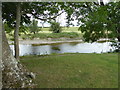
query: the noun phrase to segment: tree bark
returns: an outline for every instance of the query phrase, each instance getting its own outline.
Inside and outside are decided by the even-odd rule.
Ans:
[[[2,64],[3,62],[2,67],[2,77],[3,75],[2,80],[3,88],[20,88],[33,87],[32,79],[28,76],[32,75],[23,67],[24,66],[20,64],[20,61],[16,60],[13,55],[9,46],[8,41],[6,37],[4,29],[2,31],[2,47],[3,45],[2,49],[3,53],[2,51]]]
[[[0,90],[2,89],[2,66],[1,68],[2,64],[2,2],[0,2]]]
[[[20,3],[17,3],[17,7],[16,16],[16,28],[14,32],[14,45],[15,53],[15,57],[18,61],[19,57],[19,30],[21,18],[21,10]]]
[[[33,85],[32,78],[30,77],[31,73],[26,70],[24,66],[23,68],[23,65],[20,64],[20,61],[16,60],[13,55],[9,46],[8,41],[6,37],[5,30],[4,31],[4,27],[2,24],[2,59],[1,66],[0,66],[2,70],[2,86],[3,84],[2,88],[24,88],[33,87],[34,83]],[[1,7],[2,9],[2,4],[1,6],[0,4],[0,13],[1,11],[2,13]],[[0,18],[0,21],[2,21],[2,18]],[[1,1],[0,3],[1,4]],[[1,16],[1,13],[0,14]]]
[[[119,50],[119,52],[120,52],[120,28],[118,29],[118,37],[117,38],[118,39],[118,50]],[[119,53],[120,54],[120,53]]]

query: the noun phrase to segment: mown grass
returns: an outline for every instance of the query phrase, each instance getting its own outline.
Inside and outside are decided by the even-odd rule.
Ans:
[[[118,86],[118,56],[116,53],[96,54],[81,54],[77,53],[75,54],[56,54],[44,56],[27,56],[21,57],[21,62],[31,71],[35,73],[36,73],[36,77],[35,82],[36,83],[38,88],[117,88]]]
[[[78,31],[78,28],[80,27],[62,27],[62,32],[75,32],[80,33],[80,31]],[[47,28],[41,28],[41,31],[46,32],[52,32],[50,31],[49,31],[49,27]]]

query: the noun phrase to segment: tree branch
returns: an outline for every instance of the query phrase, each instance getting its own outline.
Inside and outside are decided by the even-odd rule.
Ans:
[[[45,21],[48,19],[54,19],[58,16],[62,14],[64,11],[62,11],[62,12],[52,17],[45,18],[35,17],[36,18],[40,20]],[[32,13],[33,17],[34,16],[36,15]]]

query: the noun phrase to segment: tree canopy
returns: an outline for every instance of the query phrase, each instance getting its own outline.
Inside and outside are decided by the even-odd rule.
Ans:
[[[120,40],[120,8],[119,10],[120,6],[120,2],[115,2],[117,3],[111,2],[103,6],[99,6],[94,4],[92,5],[91,3],[91,7],[90,5],[88,9],[90,10],[87,10],[87,8],[85,13],[85,11],[83,12],[82,13],[82,18],[79,19],[79,21],[80,21],[84,24],[82,24],[79,29],[83,32],[81,33],[84,33],[83,37],[85,38],[85,41],[89,41],[93,42],[101,38],[110,38],[114,39],[117,38],[119,42]]]
[[[99,39],[100,38],[109,37],[114,39],[117,38],[120,42],[120,35],[119,37],[120,29],[120,8],[120,2],[109,2],[108,4],[104,5],[101,6],[93,2],[34,2],[28,3],[21,3],[22,11],[21,10],[22,15],[21,20],[21,24],[26,23],[30,23],[30,16],[31,15],[33,15],[34,17],[35,18],[40,20],[47,21],[54,19],[63,12],[66,12],[67,14],[67,20],[68,26],[72,24],[71,21],[76,20],[74,19],[78,20],[78,25],[82,24],[79,29],[83,32],[83,34],[84,40],[89,42],[89,41],[93,42]],[[7,3],[3,3],[3,19],[7,21],[10,25],[14,25],[15,21],[15,9],[16,5],[14,2],[13,4]],[[7,8],[7,7],[11,7],[12,8]],[[62,11],[60,14],[59,11]]]
[[[34,18],[45,21],[49,20],[54,19],[59,15],[62,13],[57,14],[59,13],[58,12],[62,9],[59,7],[58,8],[58,4],[54,2],[21,2],[21,26],[23,23],[27,23],[26,24],[30,23],[30,19],[32,15],[33,17]],[[17,2],[4,2],[2,6],[3,10],[2,8],[3,14],[2,12],[3,16],[2,14],[3,18],[3,21],[6,21],[9,25],[10,26],[15,26],[16,20],[16,12]]]
[[[39,31],[38,24],[37,26],[38,22],[39,21],[33,20],[29,27],[31,33],[35,33],[34,34]]]

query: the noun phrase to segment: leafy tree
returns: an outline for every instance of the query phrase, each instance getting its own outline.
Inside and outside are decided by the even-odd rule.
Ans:
[[[0,69],[2,70],[2,78],[1,76],[2,80],[2,88],[22,88],[22,87],[24,88],[33,87],[33,83],[31,78],[28,77],[29,74],[31,77],[30,72],[27,71],[19,62],[19,61],[14,58],[11,52],[7,39],[5,33],[4,25],[2,25],[2,23],[0,25],[0,35],[2,38],[2,43],[0,43],[1,44],[0,46],[2,46],[2,51],[1,49],[2,53],[2,62],[0,59],[1,67]],[[1,21],[2,22],[1,17],[2,19],[2,4],[0,1],[0,23]]]
[[[7,34],[12,33],[10,32],[14,29],[13,28],[9,27],[7,23],[4,23],[4,27]]]
[[[33,20],[29,27],[30,28],[30,32],[35,34],[36,33],[39,31],[38,25],[38,21],[34,20]]]
[[[60,23],[56,22],[51,22],[50,32],[51,31],[54,33],[60,33],[62,30],[62,26],[61,28]]]
[[[25,25],[21,25],[20,27],[19,34],[20,36],[23,32],[25,35],[29,32],[29,27]]]
[[[80,12],[82,16],[78,20],[83,23],[80,27],[81,31],[85,34],[82,36],[86,39],[84,40],[89,42],[89,41],[93,42],[101,38],[105,38],[106,37],[114,39],[117,38],[120,43],[120,24],[119,26],[120,22],[120,2],[115,2],[117,3],[111,2],[105,5],[99,6],[101,5],[97,5],[93,3],[87,3],[87,7],[83,8],[84,11],[80,10],[82,11]]]
[[[78,20],[78,24],[79,26],[82,22],[82,24],[79,29],[80,30],[82,30],[83,36],[85,41],[89,42],[93,42],[98,40],[98,39],[107,37],[110,38],[114,39],[117,38],[120,43],[120,24],[119,26],[120,22],[120,2],[109,2],[109,3],[104,5],[103,0],[100,0],[100,4],[99,6],[98,2],[82,2],[78,3],[77,1],[77,3],[73,2],[68,2],[63,5],[61,3],[61,5],[67,14],[67,20],[68,26],[73,24],[72,23],[71,21],[76,20],[74,19]]]

